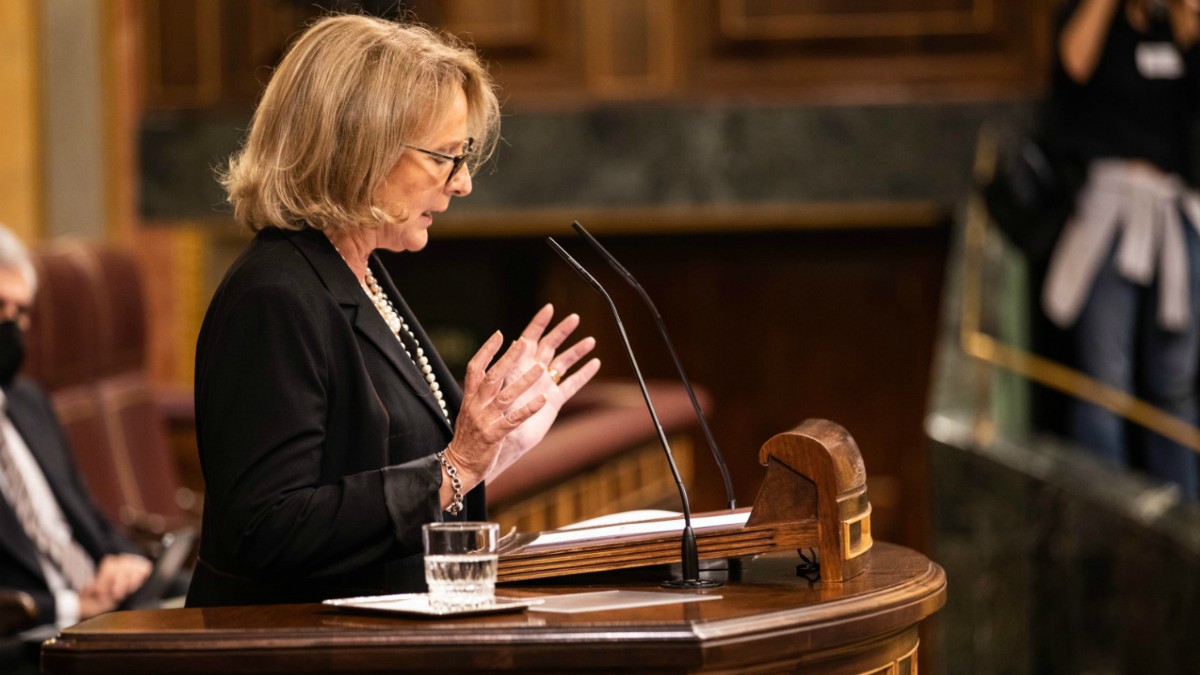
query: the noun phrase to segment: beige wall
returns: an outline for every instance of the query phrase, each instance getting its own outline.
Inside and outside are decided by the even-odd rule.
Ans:
[[[67,235],[103,238],[106,231],[106,204],[104,86],[103,67],[106,59],[101,47],[101,20],[104,4],[99,0],[39,0],[42,15],[42,93],[44,133],[43,166],[45,205],[45,236],[49,238]]]
[[[42,183],[41,176],[40,73],[40,15],[37,4],[31,0],[0,0],[0,127],[3,131],[0,143],[0,220],[27,240],[38,239],[43,229]]]

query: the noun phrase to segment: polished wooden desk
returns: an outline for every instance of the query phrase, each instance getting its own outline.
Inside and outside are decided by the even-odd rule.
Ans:
[[[690,673],[695,672],[790,672],[916,673],[917,625],[945,603],[946,581],[942,568],[910,549],[877,542],[868,569],[846,582],[813,584],[795,575],[796,555],[774,554],[746,562],[742,579],[711,591],[722,596],[721,600],[579,614],[525,613],[445,620],[415,619],[337,612],[318,605],[293,605],[113,612],[73,626],[43,646],[42,663],[45,673],[262,673],[471,672],[510,671],[525,673],[598,672]],[[501,587],[501,595],[555,594],[614,587],[540,584]],[[653,581],[617,583],[620,588],[659,591]]]

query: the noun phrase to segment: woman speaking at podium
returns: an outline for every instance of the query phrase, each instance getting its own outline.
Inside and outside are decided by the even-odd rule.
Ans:
[[[188,606],[305,602],[334,597],[421,590],[423,583],[421,525],[435,520],[485,518],[482,485],[542,439],[561,408],[600,368],[595,358],[562,379],[595,345],[591,337],[559,351],[580,320],[571,315],[550,329],[553,309],[545,306],[507,349],[499,332],[488,339],[469,362],[461,391],[373,251],[418,251],[425,247],[435,216],[472,190],[472,170],[488,157],[498,137],[499,109],[491,81],[474,50],[424,27],[359,16],[332,16],[315,21],[291,46],[263,93],[244,144],[221,176],[238,222],[257,234],[229,270],[210,303],[198,340],[195,385],[198,444],[206,486],[200,555],[188,597]]]

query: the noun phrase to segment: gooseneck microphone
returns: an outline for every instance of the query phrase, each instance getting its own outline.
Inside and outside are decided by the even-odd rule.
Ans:
[[[591,234],[576,220],[572,226],[609,264],[639,295],[652,314],[662,338],[672,358],[680,378],[688,394],[711,451],[722,477],[727,498],[727,507],[732,510],[737,508],[736,501],[727,465],[717,445],[690,381],[686,375],[683,366],[670,338],[664,322],[655,305],[645,290],[629,271]]]
[[[709,588],[722,585],[720,581],[700,579],[698,547],[691,522],[691,511],[687,493],[679,472],[663,427],[655,410],[615,303],[601,284],[552,238],[548,236],[547,243],[560,256],[605,299],[613,316],[618,330],[665,454],[680,496],[684,520],[681,548],[682,578],[665,580],[659,586],[670,588]]]

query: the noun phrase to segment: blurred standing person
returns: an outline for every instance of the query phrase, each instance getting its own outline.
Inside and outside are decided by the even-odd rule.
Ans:
[[[461,391],[374,251],[417,252],[425,247],[435,217],[472,190],[472,172],[496,143],[500,113],[491,80],[474,50],[422,26],[349,15],[320,18],[295,40],[271,78],[254,115],[246,142],[222,177],[238,222],[257,234],[215,292],[198,337],[195,380],[198,442],[206,488],[200,555],[188,595],[189,606],[307,602],[336,597],[423,590],[421,525],[451,519],[485,520],[483,485],[541,440],[562,407],[600,368],[595,358],[564,377],[595,345],[590,337],[559,351],[580,320],[571,314],[550,330],[553,309],[546,305],[499,358],[505,340],[497,331],[469,362]]]
[[[1200,345],[1200,200],[1195,191],[1193,128],[1200,94],[1200,0],[1067,0],[1057,38],[1058,65],[1049,110],[1049,131],[1056,145],[1088,162],[1088,178],[1051,257],[1041,300],[1048,317],[1061,327],[1074,327],[1075,353],[1081,370],[1107,385],[1138,394],[1168,413],[1194,424],[1198,421],[1196,384]],[[1067,427],[1076,441],[1115,465],[1128,466],[1130,456],[1122,419],[1101,407],[1077,400]],[[1144,464],[1151,476],[1178,484],[1193,500],[1200,492],[1197,457],[1191,450],[1154,433],[1147,433]]]

